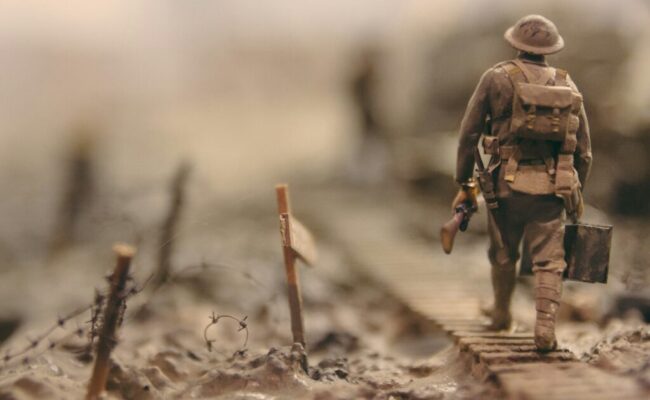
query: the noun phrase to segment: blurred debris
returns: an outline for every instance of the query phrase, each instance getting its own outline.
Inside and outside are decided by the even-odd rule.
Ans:
[[[636,234],[632,244],[632,249],[633,253],[624,271],[622,280],[625,285],[625,291],[616,294],[611,308],[606,315],[605,322],[614,317],[622,317],[637,316],[642,320],[646,322],[650,322],[650,250],[647,245],[648,230],[645,226],[641,225],[636,228],[631,228],[636,230]]]
[[[350,369],[347,358],[339,358],[331,359],[327,358],[319,362],[316,368],[310,368],[310,377],[315,380],[329,382],[333,382],[339,380],[346,380],[350,374]]]
[[[608,316],[616,315],[622,317],[630,316],[631,314],[636,313],[640,319],[650,324],[650,289],[645,289],[647,290],[636,292],[619,294],[616,298],[614,307]]]
[[[159,286],[169,280],[172,267],[172,258],[177,232],[177,228],[183,209],[185,203],[187,182],[192,168],[188,162],[183,162],[177,169],[171,182],[170,189],[171,198],[170,203],[170,207],[161,229],[159,239],[159,244],[157,266],[157,270],[155,278],[155,286]]]
[[[379,51],[372,47],[367,47],[360,50],[357,62],[350,85],[351,91],[359,122],[361,134],[364,139],[377,135],[381,135],[381,131],[377,108],[377,96]]]
[[[358,149],[353,155],[354,159],[351,161],[349,177],[354,181],[365,183],[376,183],[385,179],[388,172],[389,155],[387,137],[380,116],[378,101],[380,97],[379,86],[380,50],[376,47],[368,45],[359,50],[349,86],[358,123],[359,133]]]
[[[180,398],[212,398],[229,393],[248,390],[253,390],[257,393],[282,393],[289,398],[305,398],[308,388],[309,377],[304,370],[303,363],[305,356],[304,350],[298,343],[291,347],[277,348],[270,348],[267,354],[252,358],[246,355],[242,357],[233,357],[230,361],[229,365],[225,365],[220,368],[212,368],[207,371],[196,384],[185,393],[181,393]]]
[[[558,313],[558,319],[566,321],[585,322],[596,322],[601,321],[603,313],[600,302],[602,293],[593,291],[577,291],[565,290]]]
[[[620,374],[635,376],[639,377],[644,383],[646,387],[650,387],[650,347],[650,329],[647,325],[634,330],[627,330],[607,338],[600,342],[592,348],[591,353],[588,357],[589,362],[601,368]]]
[[[120,363],[112,362],[106,385],[106,390],[112,393],[118,394],[122,398],[127,399],[150,400],[163,398],[152,383],[150,378],[143,372],[135,368],[121,365]]]
[[[9,338],[10,338],[22,323],[21,319],[18,317],[7,317],[0,319],[0,345]]]
[[[66,176],[58,215],[50,245],[50,253],[55,253],[68,247],[78,239],[78,230],[81,216],[89,207],[95,188],[94,156],[95,148],[95,133],[87,125],[81,125],[74,133],[70,146],[66,168]]]
[[[621,280],[625,286],[625,290],[616,293],[611,306],[605,317],[605,323],[615,317],[630,318],[637,318],[646,322],[650,322],[650,270],[648,260],[648,252],[647,248],[648,234],[648,229],[642,221],[638,221],[626,229],[634,232],[628,241],[626,250],[629,254],[622,272]]]
[[[650,216],[650,203],[647,198],[650,194],[650,161],[646,155],[650,152],[650,126],[628,135],[615,135],[605,140],[602,147],[607,147],[608,152],[603,152],[603,169],[601,178],[599,188],[593,188],[600,191],[605,189],[601,185],[611,182],[612,190],[607,193],[609,206],[612,212],[622,216],[645,217]]]
[[[310,350],[314,352],[324,352],[340,354],[346,354],[355,351],[359,349],[359,338],[351,333],[346,332],[330,331],[312,345]]]

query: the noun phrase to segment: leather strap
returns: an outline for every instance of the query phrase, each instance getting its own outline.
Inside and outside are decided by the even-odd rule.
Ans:
[[[549,85],[549,83],[552,83],[552,78],[557,75],[557,69],[548,66],[543,69],[538,77],[535,76],[522,60],[518,59],[511,60],[522,72],[528,83],[534,83],[542,85]]]
[[[511,61],[520,69],[525,79],[528,83],[533,83],[535,80],[531,73],[520,59],[515,59]]]

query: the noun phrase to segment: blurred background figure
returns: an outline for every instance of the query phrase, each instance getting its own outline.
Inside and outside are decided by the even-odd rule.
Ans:
[[[88,211],[92,199],[94,172],[93,159],[95,134],[90,127],[80,123],[72,132],[71,147],[67,152],[67,166],[62,167],[66,170],[65,177],[61,189],[60,207],[54,231],[51,238],[50,249],[51,253],[55,253],[66,248],[80,238],[79,226],[82,215]]]
[[[370,183],[376,183],[386,178],[389,173],[388,166],[389,161],[388,144],[385,130],[382,126],[382,120],[379,107],[380,85],[381,76],[379,71],[381,64],[379,49],[367,46],[360,49],[350,84],[351,94],[358,118],[359,133],[358,138],[359,142],[357,151],[352,154],[351,166],[349,170],[349,177],[354,181]]]

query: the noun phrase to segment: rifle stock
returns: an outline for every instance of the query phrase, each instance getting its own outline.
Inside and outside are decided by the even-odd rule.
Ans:
[[[440,234],[440,238],[443,250],[446,254],[450,254],[452,252],[456,234],[460,231],[466,231],[471,215],[476,209],[466,204],[460,204],[456,209],[453,217],[441,227]]]
[[[440,238],[443,250],[446,254],[450,254],[452,252],[454,243],[455,237],[459,229],[463,219],[463,212],[458,212],[447,222],[441,227],[440,234]]]

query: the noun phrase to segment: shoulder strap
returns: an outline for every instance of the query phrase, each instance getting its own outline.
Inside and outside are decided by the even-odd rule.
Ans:
[[[568,83],[567,79],[568,73],[565,69],[556,68],[555,71],[555,77],[556,85],[569,86]]]
[[[516,83],[521,82],[527,82],[528,78],[523,70],[512,60],[505,63],[502,67],[506,72],[511,81],[516,88]]]
[[[525,76],[528,83],[532,83],[546,86],[554,84],[554,77],[558,74],[555,68],[548,66],[546,66],[540,71],[539,76],[536,76],[525,64],[522,60],[518,59],[514,59],[512,62],[516,64],[518,68],[522,71]],[[564,76],[566,77],[566,73]]]
[[[525,63],[518,59],[514,59],[497,65],[498,67],[502,67],[507,73],[513,83],[523,82],[539,84],[540,85],[546,85],[553,84],[553,79],[556,74],[556,70],[552,67],[548,67],[543,70],[537,78],[525,64]]]
[[[524,73],[523,70],[511,61],[508,61],[499,66],[503,68],[512,84],[515,91],[517,91],[517,83],[522,82],[526,82],[527,78]]]
[[[512,60],[512,61],[521,71],[526,79],[527,82],[530,83],[534,82],[535,80],[534,78],[528,69],[521,60],[517,59]]]

